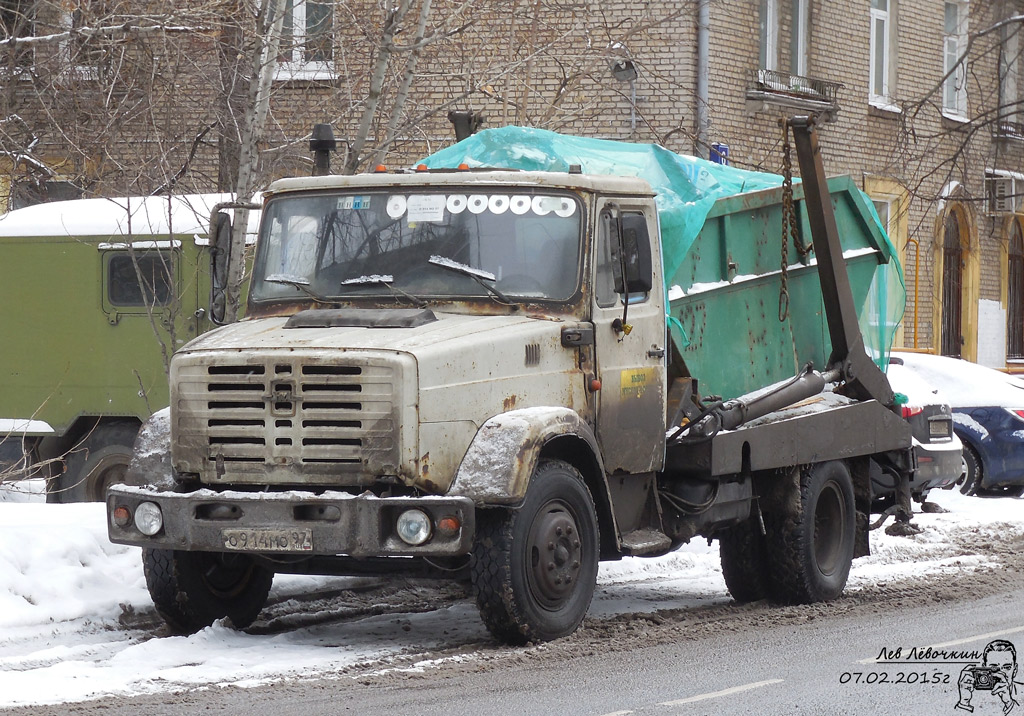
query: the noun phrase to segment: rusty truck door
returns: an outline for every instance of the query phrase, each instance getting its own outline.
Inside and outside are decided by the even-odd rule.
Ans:
[[[657,220],[653,203],[629,204],[605,200],[598,208],[592,315],[595,328],[596,374],[602,385],[597,395],[597,432],[607,472],[639,473],[660,470],[664,462],[666,351],[665,301]],[[650,249],[651,290],[625,294],[622,280],[616,279],[624,267],[629,274],[636,258],[629,248],[645,241]],[[618,253],[624,242],[626,246],[624,262]],[[620,232],[630,240],[620,241]]]

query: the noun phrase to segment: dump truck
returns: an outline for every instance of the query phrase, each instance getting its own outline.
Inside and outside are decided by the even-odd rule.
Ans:
[[[104,501],[106,487],[123,479],[139,427],[153,412],[168,405],[168,371],[170,355],[183,344],[214,326],[222,304],[226,239],[210,242],[210,213],[223,214],[222,222],[231,221],[233,196],[227,194],[80,199],[29,206],[0,216],[0,298],[3,308],[3,339],[0,343],[0,470],[8,480],[29,476],[46,478],[49,502]]]
[[[600,560],[662,555],[696,537],[719,540],[725,582],[736,599],[799,603],[833,599],[843,591],[853,558],[867,553],[873,479],[884,474],[905,487],[916,468],[911,433],[879,364],[888,346],[865,338],[860,322],[888,340],[896,319],[877,306],[892,287],[877,284],[894,257],[869,202],[847,178],[826,182],[813,117],[791,120],[803,181],[793,186],[776,176],[722,169],[660,149],[517,128],[489,129],[427,159],[418,169],[278,180],[266,192],[245,320],[198,337],[175,354],[171,368],[171,406],[143,426],[128,473],[138,485],[114,486],[107,495],[108,532],[112,542],[141,546],[145,577],[158,612],[173,630],[190,633],[224,617],[243,629],[259,615],[275,573],[410,575],[469,580],[484,624],[497,639],[513,644],[558,639],[578,629],[591,604]],[[784,212],[793,231],[780,231]]]

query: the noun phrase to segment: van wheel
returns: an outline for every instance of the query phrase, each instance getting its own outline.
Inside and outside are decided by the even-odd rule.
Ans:
[[[65,468],[63,473],[47,482],[47,502],[104,502],[108,486],[122,483],[132,454],[132,448],[140,427],[137,422],[118,421],[98,425],[71,451],[64,457]]]
[[[501,641],[514,645],[552,640],[569,635],[578,628],[589,608],[595,589],[599,555],[598,528],[593,499],[579,472],[568,463],[558,460],[542,460],[536,468],[522,505],[517,509],[488,509],[477,512],[477,535],[472,554],[471,579],[481,616],[489,631]]]
[[[800,472],[798,485],[795,478],[771,518],[767,538],[772,594],[777,601],[793,604],[826,601],[837,598],[844,589],[852,563],[856,529],[856,516],[852,481],[848,468],[840,460],[814,465]]]
[[[251,557],[241,554],[175,551],[164,549],[143,548],[143,566],[146,583],[158,613],[173,631],[180,634],[192,634],[208,626],[218,619],[228,617],[235,628],[243,629],[251,625],[265,604],[273,579],[273,572],[255,563]]]
[[[729,592],[737,602],[741,603],[761,600],[770,596],[765,536],[761,532],[759,521],[752,517],[736,525],[729,527],[718,535],[720,558],[723,577]]]

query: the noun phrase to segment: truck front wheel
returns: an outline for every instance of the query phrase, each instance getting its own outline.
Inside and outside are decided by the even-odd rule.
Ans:
[[[769,563],[771,568],[773,596],[779,601],[793,604],[825,601],[837,598],[844,589],[852,563],[855,542],[856,518],[852,479],[846,465],[838,460],[817,464],[800,471],[799,479],[784,487],[777,509],[765,514]]]
[[[257,564],[248,555],[167,550],[145,548],[143,552],[144,573],[149,591],[158,613],[173,631],[180,634],[190,634],[208,626],[218,619],[228,617],[236,629],[244,629],[253,622],[265,603],[273,580],[273,572]]]
[[[536,468],[522,505],[517,509],[492,509],[478,511],[477,536],[474,546],[471,575],[474,591],[483,621],[493,635],[506,643],[519,645],[556,639],[573,633],[584,619],[593,596],[598,568],[598,527],[593,499],[579,472],[569,464],[559,460],[542,460]]]

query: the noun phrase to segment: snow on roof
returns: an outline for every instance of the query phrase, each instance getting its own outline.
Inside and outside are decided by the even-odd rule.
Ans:
[[[1024,382],[1013,376],[960,359],[924,354],[893,352],[892,356],[903,360],[903,369],[911,372],[928,384],[935,395],[929,402],[941,402],[949,404],[953,408],[1000,406],[1015,409],[1024,408]],[[889,365],[889,373],[900,372],[900,366]],[[915,396],[908,395],[913,402]],[[894,390],[901,390],[894,384]]]
[[[184,195],[81,199],[40,204],[12,211],[0,216],[0,237],[115,237],[170,235],[199,235],[204,237],[208,234],[211,211],[216,204],[234,200],[234,195],[226,193]],[[255,234],[258,226],[259,211],[249,213],[248,233]]]

